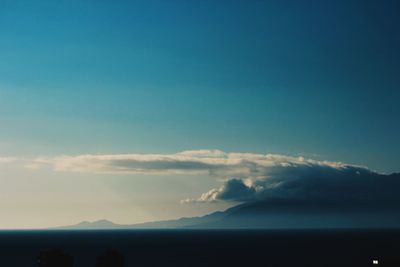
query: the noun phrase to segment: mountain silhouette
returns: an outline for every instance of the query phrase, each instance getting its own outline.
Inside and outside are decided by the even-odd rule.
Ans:
[[[89,222],[85,221],[75,225],[53,228],[54,229],[84,229],[88,230],[113,229],[292,229],[325,228],[397,228],[400,221],[400,215],[391,211],[379,211],[371,213],[368,207],[363,210],[354,210],[343,207],[337,207],[328,203],[322,203],[321,205],[309,207],[305,204],[299,203],[295,205],[289,204],[289,205],[267,202],[255,202],[237,205],[224,211],[215,212],[201,217],[183,218],[172,220],[159,221],[128,225],[116,224],[107,220],[101,220],[93,222]]]

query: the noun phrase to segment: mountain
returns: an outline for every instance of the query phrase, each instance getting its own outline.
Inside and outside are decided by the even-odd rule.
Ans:
[[[371,213],[368,209],[365,211],[355,211],[351,209],[341,208],[327,204],[317,208],[310,208],[299,203],[295,206],[291,205],[277,205],[277,203],[255,202],[237,205],[222,212],[215,212],[201,217],[185,218],[174,220],[158,221],[139,224],[127,225],[115,224],[107,220],[103,220],[92,222],[82,222],[76,225],[54,228],[55,229],[91,229],[95,230],[102,229],[262,229],[294,229],[317,228],[365,228],[369,227],[378,228],[397,228],[400,224],[400,217],[399,213],[380,211]]]
[[[75,225],[58,227],[51,229],[68,230],[85,230],[118,229],[174,229],[192,227],[196,227],[196,225],[211,223],[220,220],[224,215],[225,217],[225,212],[218,211],[201,217],[182,218],[175,220],[156,221],[138,224],[126,225],[120,224],[116,224],[110,221],[106,220],[102,220],[91,222],[85,221]]]
[[[79,223],[75,225],[65,226],[50,228],[52,230],[92,230],[111,229],[118,229],[122,226],[117,224],[116,224],[108,220],[99,220],[94,222],[84,221]]]

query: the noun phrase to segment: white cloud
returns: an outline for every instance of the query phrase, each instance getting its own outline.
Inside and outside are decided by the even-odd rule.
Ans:
[[[15,157],[0,157],[0,164],[4,164],[11,163],[17,161],[17,158]]]
[[[186,175],[207,174],[223,180],[222,186],[212,189],[196,198],[183,199],[181,203],[210,203],[220,201],[244,202],[267,201],[277,204],[287,203],[291,204],[308,203],[313,206],[317,206],[323,203],[327,205],[372,206],[388,207],[400,202],[400,174],[387,175],[378,173],[365,167],[337,162],[315,160],[306,158],[272,154],[240,153],[229,153],[218,150],[192,150],[171,154],[130,154],[108,155],[90,155],[43,157],[28,161],[27,167],[35,169],[41,166],[47,166],[55,171],[66,172],[161,175]]]
[[[333,168],[343,168],[348,166],[339,162],[317,161],[300,157],[294,157],[279,155],[268,154],[240,153],[228,153],[218,150],[194,150],[171,154],[131,154],[109,155],[93,155],[61,156],[50,158],[37,158],[30,164],[49,165],[56,171],[69,172],[104,173],[123,173],[160,175],[181,174],[190,175],[203,173],[225,178],[236,177],[242,177],[261,178],[265,176],[265,169],[269,169],[273,167],[280,166],[287,167],[295,165],[313,165],[330,166]]]

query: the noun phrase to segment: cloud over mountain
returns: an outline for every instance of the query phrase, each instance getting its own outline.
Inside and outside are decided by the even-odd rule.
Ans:
[[[337,166],[325,164],[308,163],[292,163],[288,165],[282,165],[264,169],[265,177],[256,179],[246,178],[239,179],[235,178],[227,180],[220,188],[213,189],[203,194],[199,198],[183,200],[184,203],[225,201],[248,202],[261,202],[276,207],[290,207],[327,210],[363,210],[367,211],[380,210],[394,211],[400,209],[400,174],[385,175],[377,173],[366,168],[348,165]]]
[[[281,155],[246,153],[228,153],[217,150],[196,150],[170,154],[143,154],[63,156],[51,158],[44,158],[36,159],[33,163],[50,165],[55,171],[101,173],[132,174],[166,175],[181,174],[186,175],[207,174],[226,180],[221,187],[212,189],[197,198],[183,200],[182,203],[227,201],[240,202],[267,202],[279,205],[303,205],[326,206],[373,207],[400,207],[400,176],[396,174],[391,175],[381,174],[364,167],[337,162],[323,161]]]

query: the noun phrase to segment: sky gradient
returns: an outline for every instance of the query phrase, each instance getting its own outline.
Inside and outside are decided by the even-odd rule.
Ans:
[[[276,154],[364,166],[381,173],[400,172],[400,130],[398,101],[400,97],[400,22],[398,1],[254,1],[185,1],[181,0],[113,1],[33,1],[8,0],[0,2],[0,158],[12,157],[16,159],[0,163],[0,211],[8,217],[0,223],[0,228],[25,227],[41,227],[70,224],[85,220],[109,219],[122,224],[202,214],[231,206],[229,202],[182,205],[179,200],[194,198],[222,184],[221,178],[205,173],[160,175],[153,173],[109,173],[57,171],[48,161],[61,156],[144,154],[171,155],[189,150],[216,149],[230,153]],[[48,159],[44,166],[38,166],[38,159]]]

